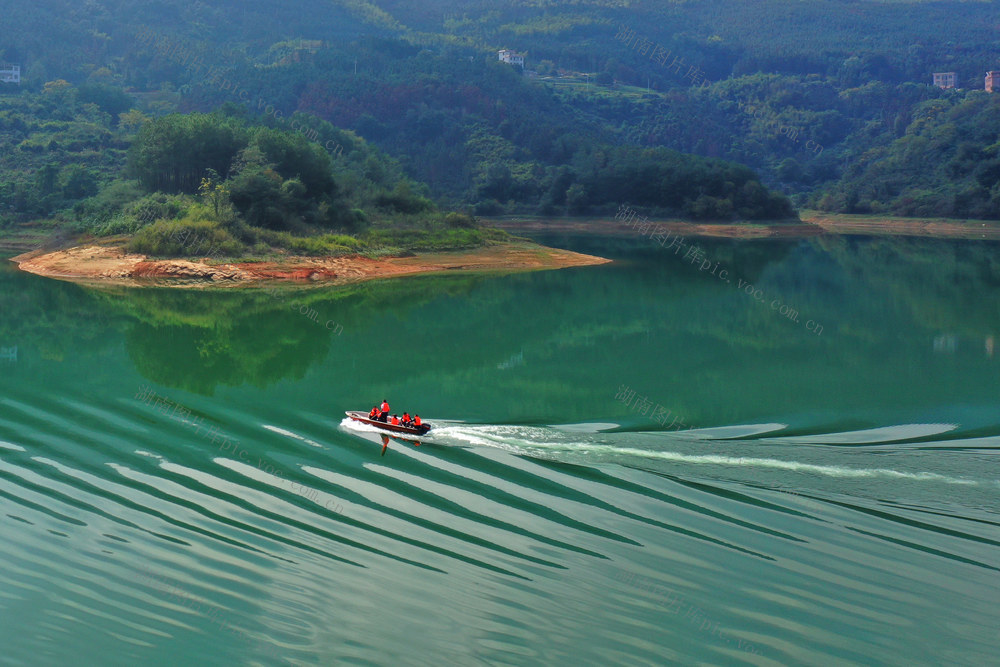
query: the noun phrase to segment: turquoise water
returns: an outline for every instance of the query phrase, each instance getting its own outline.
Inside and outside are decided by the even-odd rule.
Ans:
[[[610,265],[506,276],[432,276],[301,291],[94,289],[0,269],[0,663],[13,665],[114,664],[762,664],[994,665],[1000,646],[1000,529],[1000,369],[992,345],[1000,324],[998,246],[971,242],[834,238],[773,242],[699,242],[716,273],[645,240],[592,237],[545,237],[549,243],[615,258]],[[384,457],[378,433],[343,421],[345,409],[366,409],[383,398],[436,426],[420,445],[392,439]]]

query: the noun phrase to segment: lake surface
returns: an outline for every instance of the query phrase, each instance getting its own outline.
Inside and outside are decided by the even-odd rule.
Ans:
[[[645,239],[550,236],[547,243],[615,258],[605,266],[500,276],[444,275],[280,292],[89,288],[0,269],[0,661],[10,665],[118,664],[623,665],[657,664],[994,665],[1000,652],[1000,360],[993,350],[1000,327],[1000,246],[983,242],[826,237],[792,241],[698,241],[703,256],[687,258]],[[393,439],[384,457],[378,434],[343,422],[344,410],[365,409],[384,398],[436,426],[420,446]]]

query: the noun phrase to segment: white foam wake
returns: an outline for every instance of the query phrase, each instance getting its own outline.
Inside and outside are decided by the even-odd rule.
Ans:
[[[781,470],[839,478],[888,478],[927,481],[969,486],[979,486],[981,481],[959,478],[926,471],[903,471],[886,468],[855,468],[844,466],[815,464],[767,457],[748,457],[717,454],[686,454],[675,451],[618,446],[608,441],[616,434],[593,434],[601,439],[585,443],[578,441],[583,434],[564,433],[539,427],[511,426],[456,426],[436,430],[438,439],[459,441],[463,444],[498,448],[521,454],[534,455],[570,454],[592,460],[617,463],[631,463],[638,459],[655,460],[689,464]],[[1000,481],[992,480],[993,484],[1000,486]],[[571,440],[567,438],[571,435],[577,436]]]
[[[690,455],[666,451],[655,451],[627,448],[614,448],[615,452],[635,456],[688,463],[779,469],[796,472],[811,473],[840,478],[860,478],[883,477],[916,480],[931,480],[951,484],[975,486],[979,485],[979,481],[956,478],[931,472],[908,472],[882,468],[854,468],[814,464],[769,458],[743,457],[736,457],[720,455]]]
[[[772,438],[771,442],[822,444],[874,444],[913,439],[941,434],[951,431],[958,427],[954,424],[904,424],[892,426],[875,428],[855,431],[804,436],[791,436]]]
[[[266,424],[262,424],[262,428],[271,431],[275,433],[289,438],[298,440],[316,448],[322,448],[322,445],[310,439],[282,428]]]

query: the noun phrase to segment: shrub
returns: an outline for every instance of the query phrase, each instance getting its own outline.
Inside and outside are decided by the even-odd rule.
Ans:
[[[502,231],[485,228],[475,229],[453,229],[428,231],[418,230],[382,230],[370,233],[366,238],[371,248],[392,248],[395,255],[401,250],[409,250],[421,252],[449,251],[479,247],[497,242],[508,241],[511,237]]]
[[[361,243],[352,237],[341,235],[326,234],[318,237],[290,237],[288,249],[301,254],[310,255],[342,255],[357,251]]]
[[[349,231],[358,232],[362,232],[366,230],[370,227],[370,222],[367,216],[363,210],[356,208],[350,210],[344,222]]]
[[[474,217],[467,214],[455,212],[451,212],[446,215],[444,219],[445,225],[450,228],[463,228],[470,229],[478,227],[477,221]]]
[[[134,217],[123,213],[118,213],[108,220],[90,229],[93,234],[97,236],[108,236],[124,234],[129,235],[137,233],[146,223],[143,223]]]
[[[497,215],[503,212],[503,206],[495,199],[487,199],[477,203],[474,207],[475,214],[488,216]]]
[[[383,192],[375,198],[375,203],[380,207],[394,210],[401,213],[412,214],[432,210],[436,207],[430,200],[413,192],[409,184],[402,180],[396,186],[392,192]]]
[[[190,204],[179,196],[160,193],[153,193],[125,206],[124,212],[137,220],[144,226],[161,219],[178,219]]]
[[[363,256],[370,259],[378,259],[386,257],[394,257],[402,255],[406,252],[401,248],[388,246],[387,247],[371,248],[367,249],[360,254]]]
[[[731,220],[733,216],[734,210],[733,204],[728,198],[719,198],[701,194],[693,202],[689,202],[685,208],[688,215],[695,219],[704,220]]]
[[[81,103],[94,103],[103,111],[114,117],[129,110],[134,103],[133,98],[121,89],[104,84],[95,83],[81,85],[77,90],[77,100]]]
[[[143,228],[160,219],[175,219],[181,215],[189,204],[180,197],[159,193],[155,193],[123,206],[120,212],[113,215],[107,220],[103,222],[94,221],[90,226],[90,231],[98,236],[107,236],[121,234],[134,234]]]
[[[112,183],[95,195],[77,203],[73,208],[74,215],[84,228],[95,228],[109,220],[121,211],[125,205],[141,198],[144,194],[135,181],[120,181]]]
[[[321,236],[305,237],[295,236],[288,232],[280,232],[272,230],[259,230],[260,240],[278,248],[283,248],[298,254],[317,256],[336,256],[354,253],[358,252],[363,245],[361,241],[351,236],[331,234],[326,234]]]
[[[95,195],[99,190],[97,177],[90,169],[80,164],[70,164],[60,171],[59,179],[64,197],[68,199],[81,199]]]
[[[217,222],[206,220],[197,220],[187,217],[181,220],[160,220],[140,230],[130,241],[128,247],[130,251],[159,257],[208,256],[238,256],[244,253],[245,247]]]

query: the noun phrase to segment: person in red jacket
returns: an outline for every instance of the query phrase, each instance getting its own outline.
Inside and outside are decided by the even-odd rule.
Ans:
[[[419,415],[415,415],[413,422],[414,426],[418,427],[422,425],[421,419]]]
[[[400,421],[398,415],[393,415],[391,422],[392,425],[397,425],[397,427],[400,423]]]
[[[409,416],[408,412],[404,412],[404,414],[401,419],[401,425],[406,426],[410,426],[412,421],[410,416]]]
[[[381,413],[379,419],[384,422],[388,421],[388,416],[390,409],[389,405],[384,398],[380,409]]]
[[[369,420],[375,420],[378,418],[379,414],[379,410],[377,406],[373,406],[373,407],[368,416]]]

